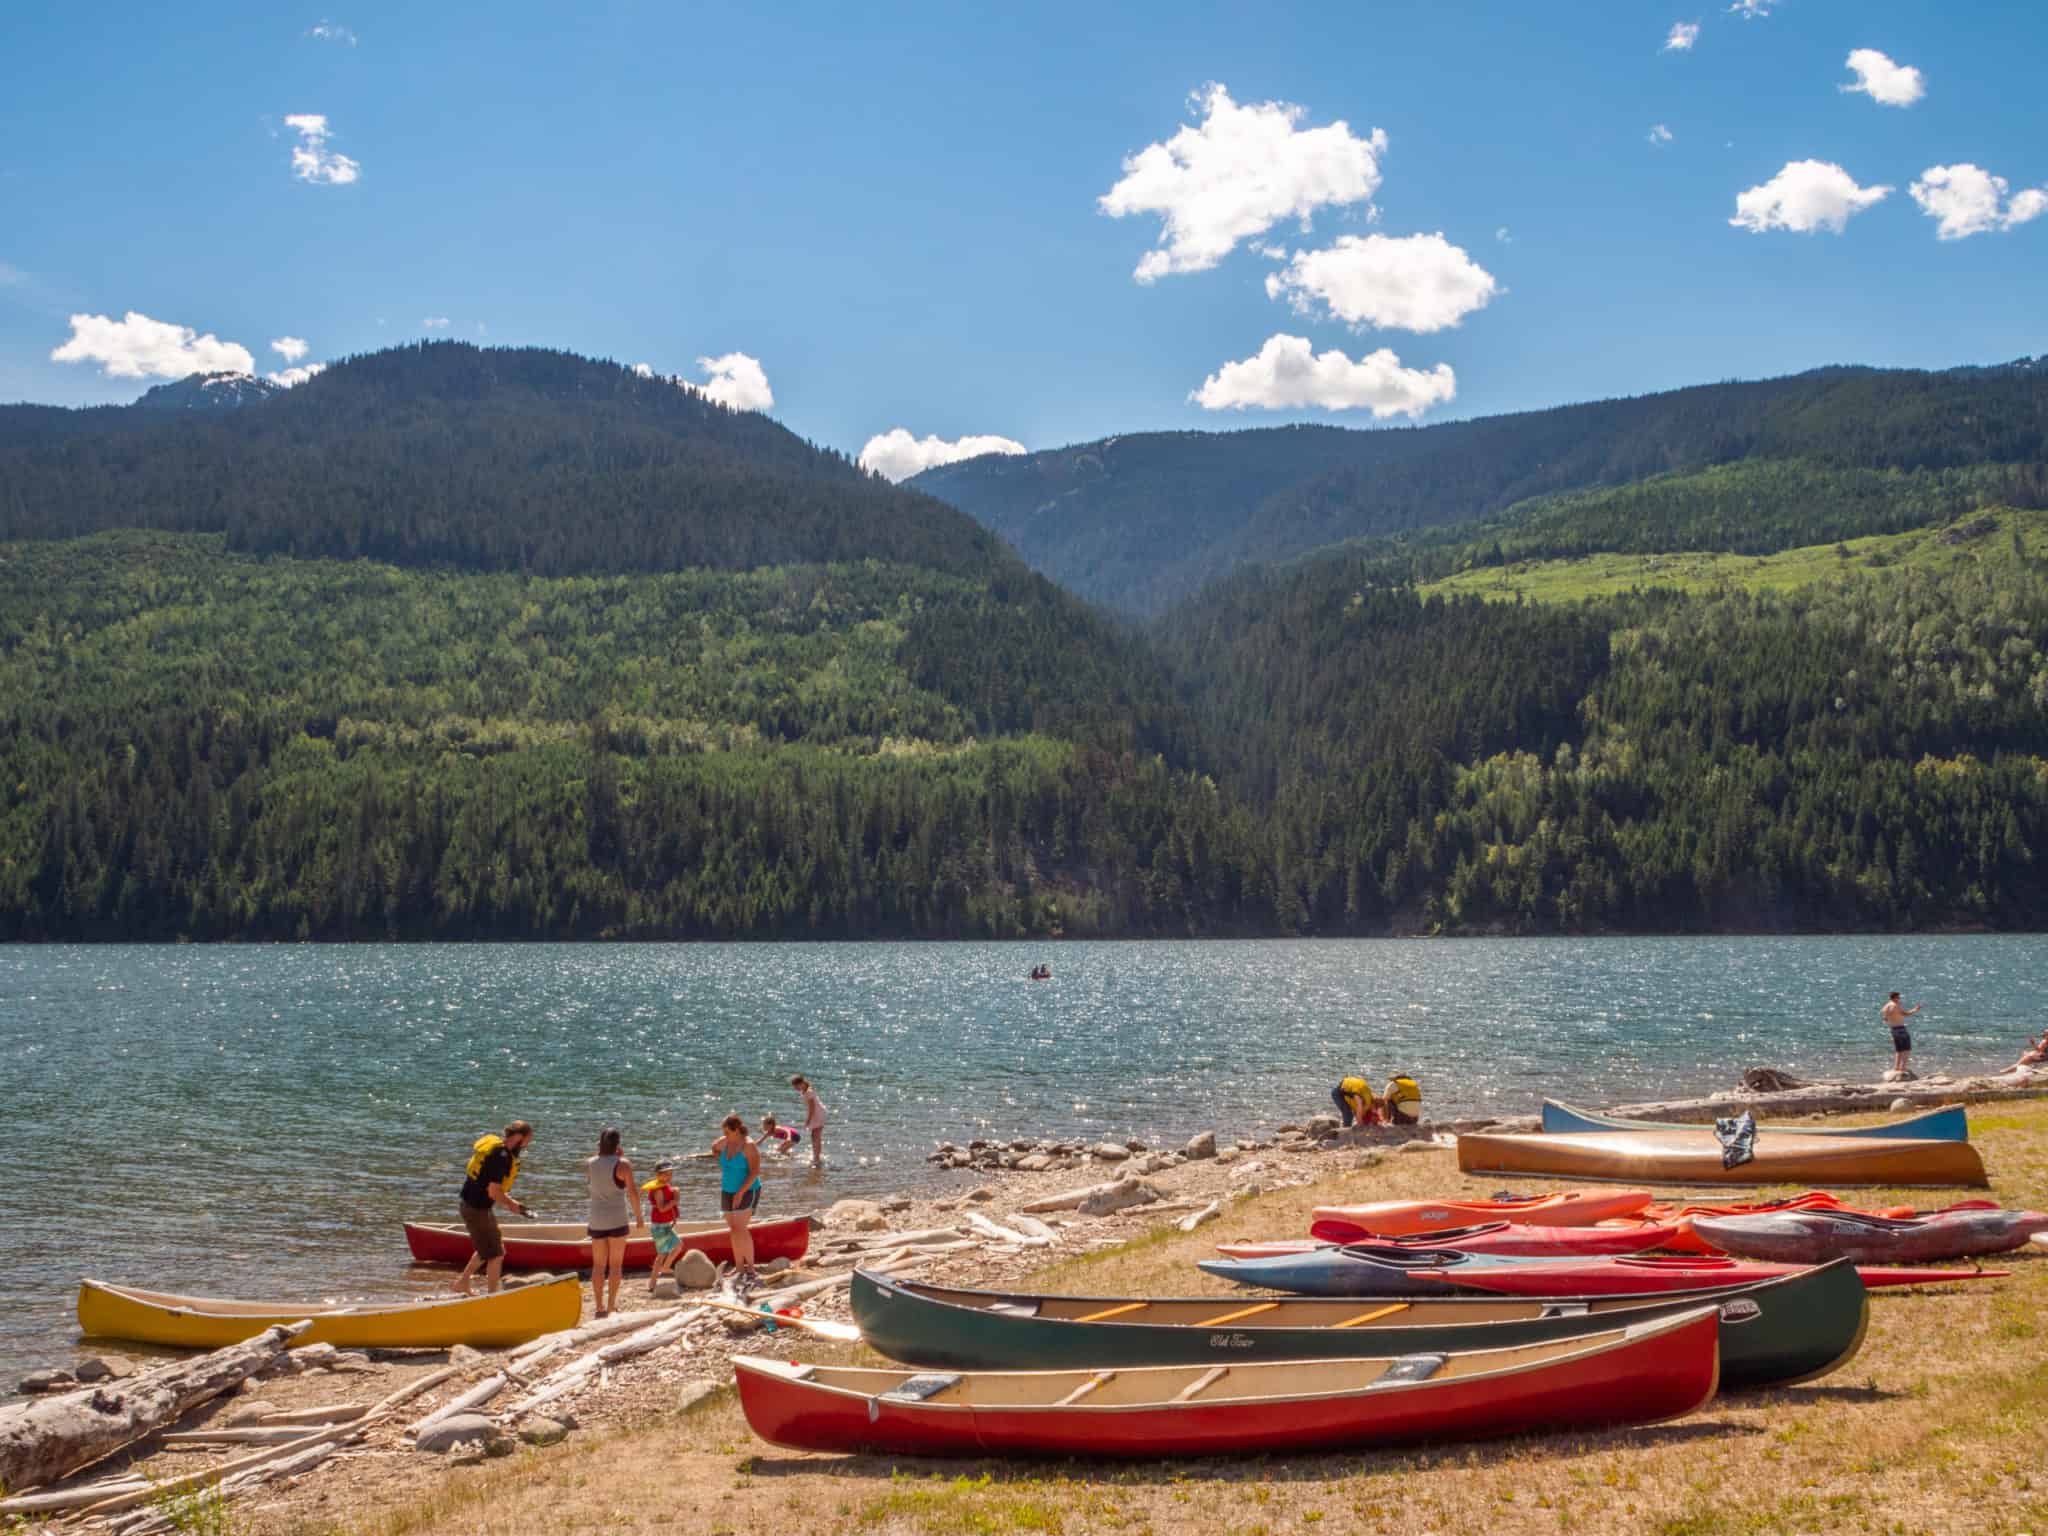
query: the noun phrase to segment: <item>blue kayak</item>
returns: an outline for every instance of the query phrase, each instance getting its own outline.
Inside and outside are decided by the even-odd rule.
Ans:
[[[1968,1142],[1967,1110],[1961,1105],[1938,1107],[1904,1119],[1880,1125],[1831,1129],[1803,1125],[1774,1127],[1779,1131],[1795,1130],[1804,1135]],[[1634,1120],[1599,1114],[1546,1099],[1541,1108],[1541,1130],[1553,1134],[1701,1129],[1676,1123]],[[1759,1126],[1760,1131],[1772,1130],[1772,1126]]]

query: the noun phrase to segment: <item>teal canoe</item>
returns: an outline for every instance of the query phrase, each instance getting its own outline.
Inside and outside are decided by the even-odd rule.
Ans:
[[[1867,1327],[1868,1298],[1852,1264],[1837,1262],[1748,1286],[1658,1295],[1563,1301],[1498,1297],[1384,1299],[1224,1296],[1163,1299],[1051,1296],[958,1289],[854,1273],[851,1292],[852,1313],[870,1347],[903,1364],[951,1370],[1094,1369],[1197,1363],[1308,1360],[1517,1347],[1673,1316],[1709,1302],[1721,1305],[1721,1385],[1731,1389],[1784,1385],[1828,1374],[1855,1356]]]
[[[1778,1125],[1775,1130],[1794,1130],[1807,1135],[1968,1142],[1967,1110],[1961,1105],[1945,1106],[1881,1125],[1831,1129],[1802,1125]],[[1541,1130],[1551,1134],[1699,1129],[1677,1123],[1627,1119],[1576,1108],[1548,1098],[1541,1103]],[[1773,1129],[1769,1124],[1760,1124],[1759,1131]]]

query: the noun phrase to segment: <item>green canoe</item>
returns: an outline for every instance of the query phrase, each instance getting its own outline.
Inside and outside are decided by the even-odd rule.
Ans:
[[[956,1289],[854,1273],[851,1294],[853,1313],[867,1344],[892,1359],[915,1366],[956,1370],[1103,1368],[1230,1361],[1235,1363],[1452,1352],[1533,1344],[1665,1317],[1714,1300],[1721,1304],[1721,1384],[1725,1389],[1783,1385],[1826,1375],[1855,1356],[1867,1326],[1868,1298],[1852,1264],[1842,1260],[1753,1285],[1643,1297],[1601,1297],[1578,1301],[1483,1297],[1426,1298],[1401,1301],[1230,1296],[1159,1299],[1063,1297]]]

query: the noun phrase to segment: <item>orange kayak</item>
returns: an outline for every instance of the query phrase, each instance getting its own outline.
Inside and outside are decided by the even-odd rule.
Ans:
[[[1608,1220],[1639,1215],[1651,1204],[1652,1192],[1646,1189],[1614,1189],[1606,1190],[1569,1190],[1525,1197],[1431,1201],[1388,1201],[1354,1205],[1316,1207],[1314,1221],[1340,1222],[1379,1236],[1402,1237],[1504,1221],[1521,1225],[1592,1226]]]

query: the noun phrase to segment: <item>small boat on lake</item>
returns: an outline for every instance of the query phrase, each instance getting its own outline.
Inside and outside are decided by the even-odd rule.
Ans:
[[[1712,1397],[1718,1380],[1720,1311],[1709,1305],[1609,1331],[1514,1348],[1270,1364],[1221,1363],[1073,1371],[951,1372],[863,1369],[744,1357],[733,1360],[743,1410],[756,1435],[773,1443],[801,1450],[902,1455],[1044,1454],[1143,1458],[1339,1449],[1648,1423],[1688,1414]]]
[[[2031,1211],[1965,1209],[1933,1213],[1903,1220],[1844,1210],[1802,1210],[1696,1218],[1691,1225],[1700,1238],[1726,1253],[1757,1259],[1807,1264],[1844,1257],[1860,1263],[1915,1263],[1986,1256],[2021,1249],[2035,1234],[2048,1233],[2048,1214]]]
[[[322,1342],[345,1348],[444,1348],[459,1344],[480,1348],[507,1347],[577,1325],[581,1315],[581,1286],[573,1276],[474,1296],[440,1296],[405,1302],[353,1303],[230,1300],[149,1291],[90,1280],[82,1281],[76,1309],[81,1330],[88,1337],[120,1339],[165,1346],[215,1349],[250,1338],[275,1325],[310,1320],[314,1326],[294,1341],[295,1348]]]
[[[501,1228],[505,1249],[504,1266],[509,1269],[590,1269],[592,1260],[587,1227],[573,1223],[505,1223]],[[415,1262],[462,1265],[475,1251],[465,1228],[455,1224],[404,1222],[407,1244]],[[801,1215],[752,1224],[757,1260],[763,1263],[782,1256],[796,1262],[808,1251],[810,1216]],[[717,1264],[733,1262],[730,1229],[723,1222],[676,1228],[683,1251],[702,1251]],[[624,1264],[627,1270],[651,1269],[655,1256],[652,1235],[644,1226],[632,1230],[626,1241]]]
[[[1873,1126],[1832,1128],[1797,1126],[1798,1133],[1834,1137],[1968,1141],[1967,1109],[1960,1105],[1937,1107],[1909,1117]],[[1698,1125],[1628,1119],[1580,1109],[1546,1098],[1541,1105],[1541,1129],[1548,1134],[1700,1129]],[[1793,1128],[1759,1125],[1760,1132]]]
[[[1781,1385],[1825,1375],[1855,1355],[1867,1326],[1867,1293],[1851,1264],[1841,1261],[1732,1290],[1557,1302],[1466,1294],[1388,1302],[1301,1298],[1125,1298],[1053,1296],[959,1289],[854,1272],[851,1309],[868,1346],[912,1366],[958,1370],[1057,1369],[1230,1362],[1234,1364],[1496,1348],[1546,1342],[1671,1315],[1710,1300],[1722,1310],[1720,1381],[1724,1389]]]
[[[1486,1199],[1402,1200],[1314,1208],[1314,1220],[1344,1221],[1378,1237],[1404,1237],[1501,1221],[1527,1225],[1589,1226],[1605,1220],[1634,1216],[1652,1201],[1652,1191],[1644,1190],[1568,1190],[1522,1197],[1501,1195]]]
[[[1797,1131],[1759,1131],[1751,1158],[1732,1167],[1724,1166],[1723,1149],[1710,1126],[1630,1132],[1520,1133],[1467,1133],[1458,1138],[1459,1167],[1463,1172],[1692,1186],[1772,1184],[1911,1186],[1984,1186],[1988,1183],[1980,1155],[1968,1142],[1836,1136]]]

